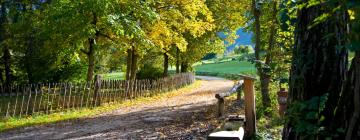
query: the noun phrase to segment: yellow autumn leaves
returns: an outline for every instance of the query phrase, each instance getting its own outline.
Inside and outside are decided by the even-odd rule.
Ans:
[[[212,12],[210,11],[205,3],[205,0],[171,0],[173,1],[165,0],[161,0],[156,3],[156,10],[159,15],[157,21],[150,27],[148,35],[155,45],[164,49],[165,50],[172,46],[172,45],[176,45],[181,51],[185,51],[188,43],[183,35],[190,35],[195,38],[199,37],[207,32],[215,29],[214,18],[213,20]]]

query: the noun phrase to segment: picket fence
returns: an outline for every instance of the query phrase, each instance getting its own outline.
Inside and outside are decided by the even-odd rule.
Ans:
[[[39,84],[15,85],[8,86],[0,85],[0,118],[9,117],[19,117],[37,114],[47,114],[74,109],[87,108],[91,108],[105,104],[130,100],[140,97],[148,97],[183,87],[192,83],[195,81],[195,75],[192,73],[182,73],[171,76],[154,80],[102,80],[101,76],[97,75],[94,81],[85,83],[47,83]]]

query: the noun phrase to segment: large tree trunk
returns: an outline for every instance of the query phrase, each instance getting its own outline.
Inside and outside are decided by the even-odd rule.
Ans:
[[[176,48],[176,73],[180,73],[180,52],[179,48]]]
[[[127,51],[127,61],[126,76],[126,80],[130,80],[131,72],[132,58],[132,51],[133,50],[129,49]]]
[[[164,58],[164,65],[163,76],[166,77],[168,76],[168,70],[169,60],[169,56],[165,53],[163,54]]]
[[[345,128],[346,131],[345,136],[346,140],[350,140],[359,139],[360,137],[360,83],[360,52],[359,50],[356,54],[355,58],[353,59],[351,69],[350,69],[346,84],[347,86],[342,94],[342,98],[346,98],[349,100],[341,100],[340,105],[344,105],[339,107],[343,107],[336,114],[336,116],[340,116],[340,120],[345,120],[340,122],[342,122],[341,125],[332,127],[335,128]],[[335,121],[339,120],[337,119],[338,120],[333,120]]]
[[[295,101],[300,102],[307,101],[316,97],[327,95],[325,107],[317,120],[304,120],[311,124],[316,124],[320,122],[321,116],[324,117],[320,125],[324,127],[325,131],[333,132],[330,127],[334,122],[332,121],[343,122],[343,120],[335,119],[334,115],[334,111],[338,102],[347,71],[347,52],[344,48],[340,49],[336,46],[342,46],[346,43],[344,38],[346,35],[347,27],[346,23],[347,19],[347,12],[338,12],[335,17],[321,23],[311,28],[308,26],[313,25],[313,21],[324,13],[328,12],[333,9],[325,6],[327,5],[320,5],[307,8],[303,8],[298,11],[295,38],[295,45],[293,51],[293,57],[290,78],[289,100],[288,101],[290,109]],[[300,133],[296,133],[293,125],[297,125],[293,117],[294,114],[287,114],[290,119],[284,130],[283,139],[293,140],[300,139],[304,139],[306,134]],[[298,115],[309,113],[307,112],[299,112],[295,113]],[[325,138],[319,134],[314,137],[321,138]],[[299,118],[303,119],[307,118]]]
[[[138,56],[136,52],[134,45],[132,48],[132,60],[131,69],[130,78],[131,80],[135,80],[136,78],[137,66],[137,62]]]
[[[257,70],[260,77],[261,90],[262,98],[262,102],[264,107],[270,107],[271,104],[270,103],[269,91],[270,75],[263,70],[263,67],[261,63],[260,53],[261,49],[261,44],[260,39],[261,35],[260,28],[260,10],[258,6],[257,8],[257,4],[256,0],[252,0],[252,11],[255,19],[254,23],[255,29],[255,59],[257,60],[256,65]]]
[[[89,66],[88,64],[87,80],[88,81],[92,81],[94,76],[92,75],[94,75],[95,61],[95,46],[96,44],[95,39],[90,38],[88,39],[89,43],[89,49],[87,54],[88,62]]]

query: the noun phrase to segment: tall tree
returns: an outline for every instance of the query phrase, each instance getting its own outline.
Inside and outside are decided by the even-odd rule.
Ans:
[[[261,31],[261,27],[260,18],[261,14],[260,3],[256,0],[252,0],[252,13],[254,17],[254,24],[253,22],[255,37],[255,55],[256,63],[255,65],[257,69],[258,73],[260,77],[260,82],[262,98],[262,102],[264,107],[270,107],[269,87],[270,77],[267,72],[264,68],[264,65],[262,64],[261,52],[263,49],[262,50],[261,39],[262,36]],[[268,60],[270,60],[270,57],[268,57]],[[271,54],[267,55],[270,56]]]
[[[5,83],[8,87],[9,86],[12,80],[11,71],[11,58],[10,49],[8,43],[3,42],[7,39],[8,33],[7,27],[9,23],[8,19],[9,17],[7,10],[9,9],[9,6],[10,2],[8,1],[2,1],[1,3],[0,28],[1,33],[0,40],[2,44],[2,49],[3,55],[2,57],[4,65],[5,73]]]
[[[196,62],[200,61],[206,54],[211,53],[219,53],[223,52],[224,48],[222,43],[220,39],[217,35],[218,32],[222,32],[228,35],[227,40],[232,41],[234,36],[234,31],[245,24],[244,11],[247,5],[247,1],[229,0],[206,0],[205,3],[207,7],[212,14],[211,15],[213,20],[212,23],[214,27],[211,31],[208,31],[199,37],[194,37],[187,34],[183,34],[188,42],[187,50],[180,53],[181,62],[178,63],[182,66],[180,71],[185,72],[193,69],[190,67]]]
[[[357,26],[349,26],[348,6],[355,3],[359,4],[359,2],[349,1],[342,3],[335,1],[318,2],[309,0],[305,0],[298,3],[298,8],[294,48],[290,80],[289,101],[288,121],[283,135],[283,139],[323,139],[327,138],[340,139],[358,139],[359,137],[359,105],[360,100],[359,95],[359,88],[360,84],[359,79],[359,48],[355,43],[359,41],[357,37],[354,38],[350,36],[359,36]],[[355,51],[355,56],[351,64],[350,69],[348,69],[348,53],[346,48]],[[359,26],[359,21],[357,24],[352,24]],[[351,31],[350,35],[347,31]]]
[[[170,50],[175,47],[181,52],[185,52],[187,48],[188,42],[186,39],[185,34],[195,38],[199,37],[209,31],[212,31],[215,27],[213,23],[212,12],[208,8],[204,0],[181,0],[167,1],[165,0],[156,2],[153,7],[155,8],[159,15],[159,19],[156,21],[154,26],[150,27],[149,36],[153,41],[155,45],[159,47],[164,57],[164,76],[169,75],[167,70],[169,63],[169,57],[181,58],[176,56],[177,54],[170,53]]]
[[[143,31],[138,23],[138,20],[151,20],[155,15],[153,11],[148,7],[146,2],[140,1],[128,1],[124,2],[115,0],[104,0],[106,1],[89,0],[73,2],[74,1],[55,0],[57,1],[52,1],[52,6],[48,8],[47,15],[50,26],[54,26],[59,28],[49,27],[52,33],[53,32],[60,36],[61,41],[66,42],[69,44],[76,44],[75,46],[79,48],[86,56],[88,60],[88,64],[87,81],[91,81],[93,79],[93,75],[96,63],[96,55],[99,50],[104,49],[107,42],[115,42],[119,44],[131,43],[129,40],[136,40],[140,42],[146,42]]]

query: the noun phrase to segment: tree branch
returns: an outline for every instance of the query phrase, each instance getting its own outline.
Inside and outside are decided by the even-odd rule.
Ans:
[[[109,35],[101,33],[99,33],[99,35],[104,37],[112,41],[118,41],[116,39],[109,36]]]
[[[89,55],[89,51],[87,51],[84,49],[80,49],[81,52],[87,55]]]

